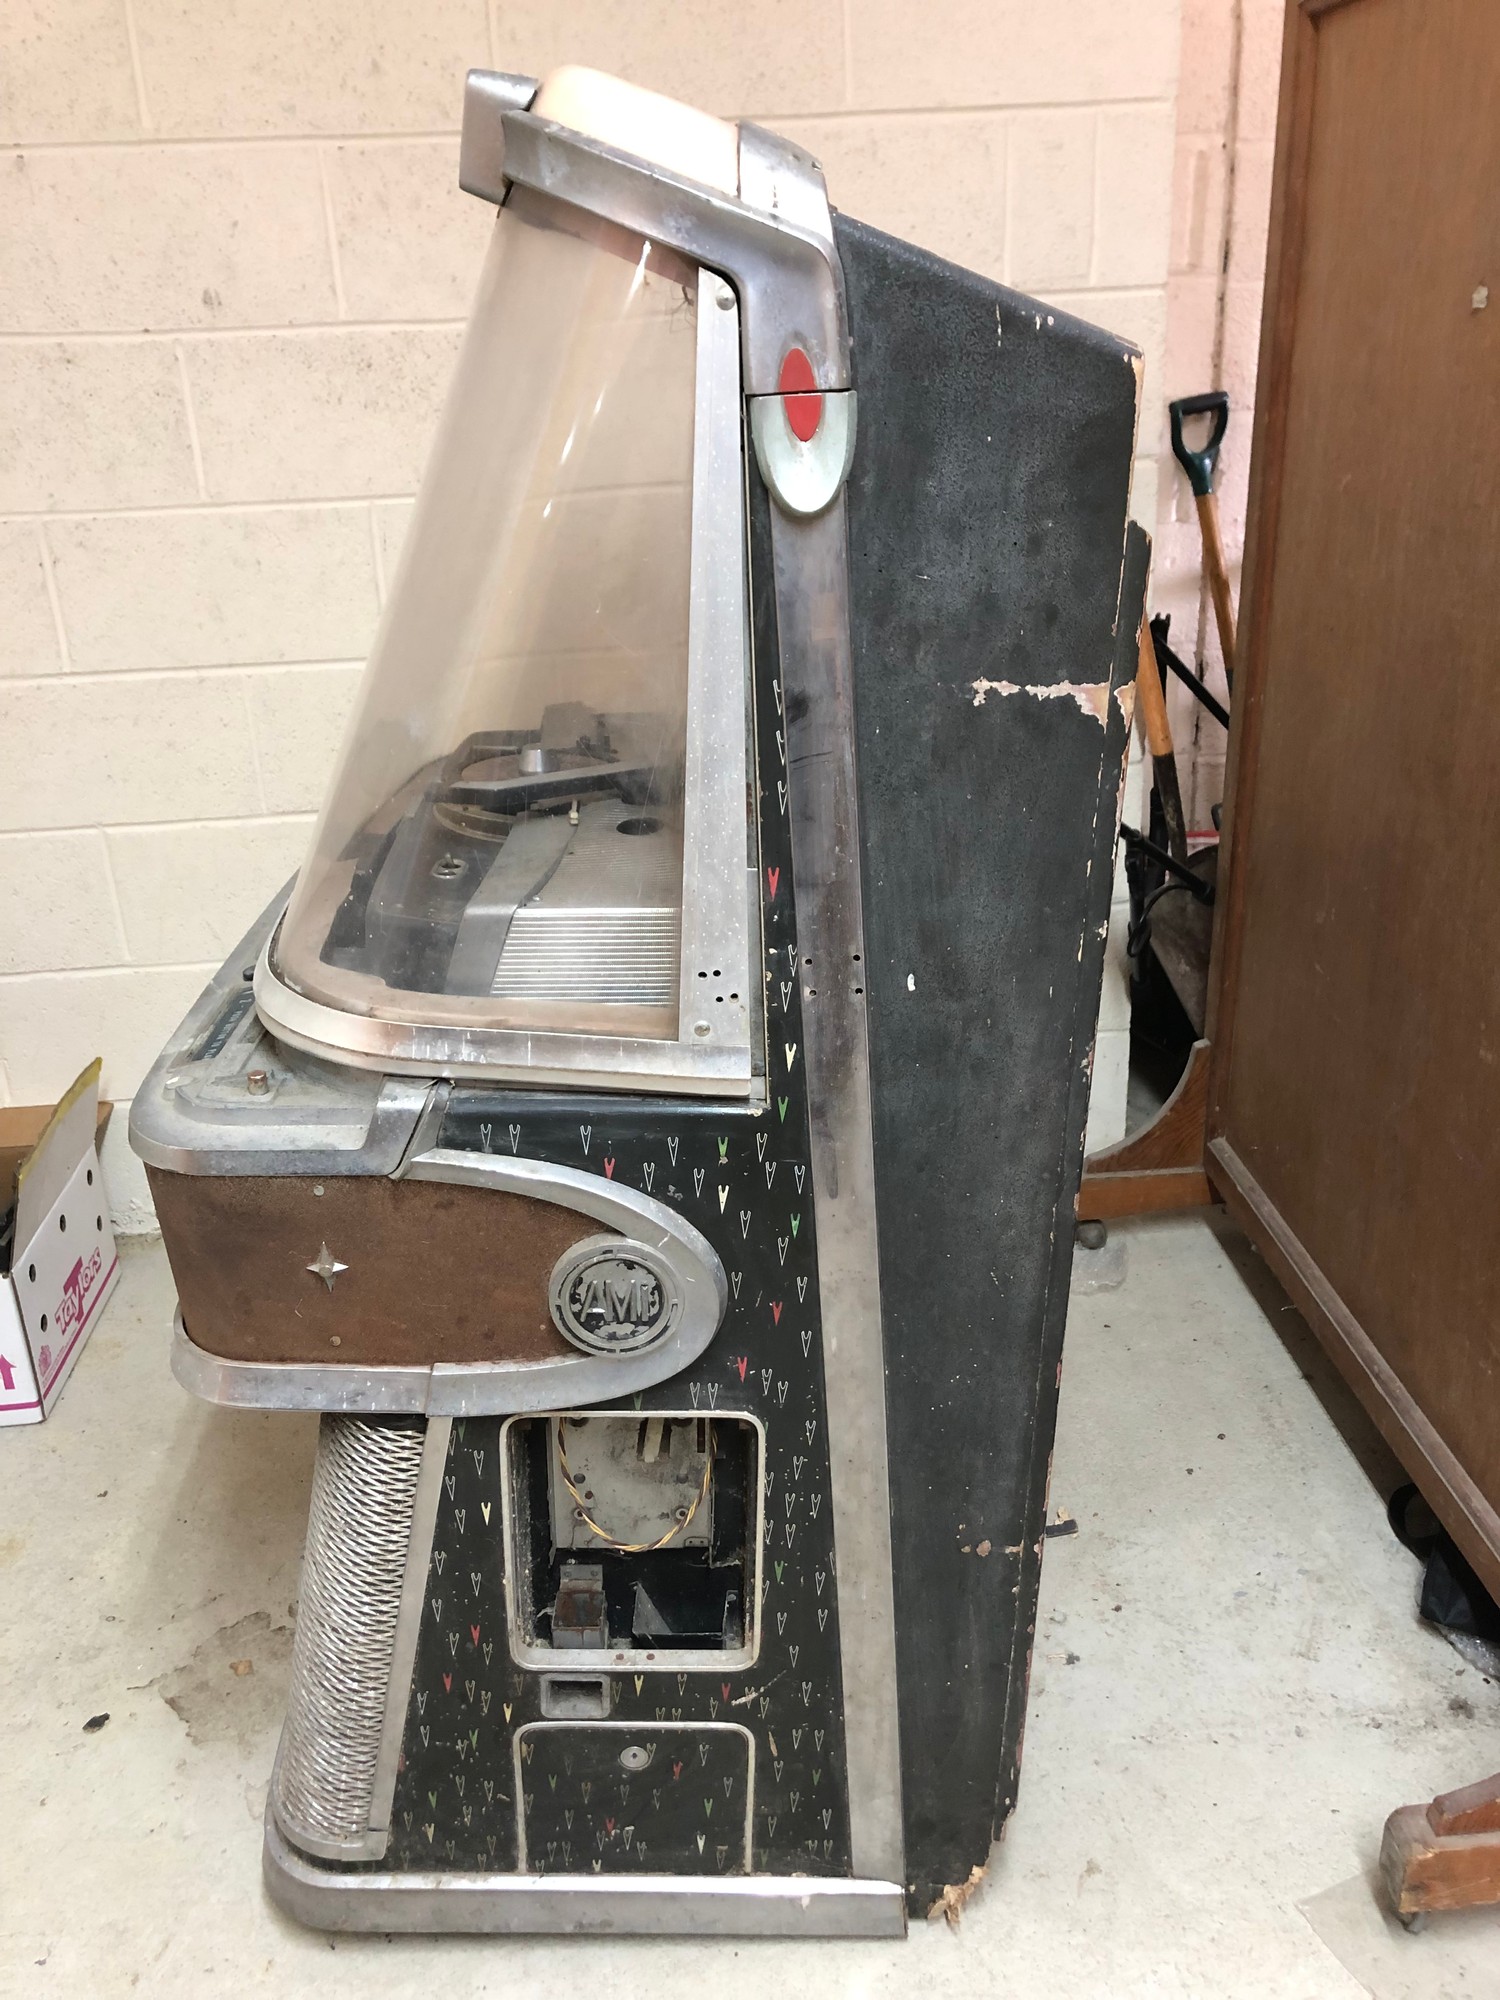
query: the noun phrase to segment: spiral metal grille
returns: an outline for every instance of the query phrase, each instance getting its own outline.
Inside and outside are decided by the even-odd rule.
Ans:
[[[287,1837],[334,1844],[359,1842],[366,1836],[425,1431],[424,1421],[323,1416],[319,1435],[293,1651],[292,1686],[277,1771],[274,1806],[277,1820]]]

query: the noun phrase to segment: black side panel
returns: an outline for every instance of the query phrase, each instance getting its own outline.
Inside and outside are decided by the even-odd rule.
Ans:
[[[1040,1568],[1073,1242],[1071,1227],[1058,1228],[1053,1245],[1052,1287],[1036,1365],[1037,1420],[1032,1443],[1030,1482],[1021,1541],[1021,1568],[1003,1740],[1004,1753],[995,1821],[1002,1822],[1016,1805]],[[1133,521],[1128,527],[1113,684],[1121,696],[1110,704],[1104,755],[1105,779],[1122,778],[1128,749],[1140,625],[1143,614],[1150,558],[1150,537]],[[1079,981],[1085,994],[1098,994],[1103,970],[1123,786],[1106,782],[1099,796]],[[1092,1050],[1088,1061],[1074,1067],[1063,1156],[1071,1202],[1064,1219],[1071,1221],[1084,1155]]]
[[[1102,820],[1112,821],[1123,756],[1123,714],[1111,725],[1138,374],[1129,346],[841,217],[836,224],[854,335],[859,431],[848,505],[881,1288],[885,1330],[908,1896],[918,1911],[988,1858],[998,1798],[1017,1749],[1036,1564],[1022,1564],[1052,1431],[1057,1379],[1039,1371],[1061,1339],[1087,1067],[1101,982],[1097,930],[1109,903]]]

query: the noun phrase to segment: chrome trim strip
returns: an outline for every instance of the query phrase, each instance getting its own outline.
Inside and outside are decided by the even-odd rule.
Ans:
[[[833,241],[821,179],[805,153],[807,192],[797,217],[761,208],[614,149],[529,112],[501,109],[497,115],[503,131],[503,177],[498,184],[468,190],[501,202],[509,182],[516,181],[669,247],[731,279],[741,299],[744,393],[777,394],[783,361],[790,346],[800,346],[810,360],[816,385],[823,390],[847,390],[852,383],[843,274]],[[783,175],[794,171],[796,158],[787,150],[779,164]],[[751,184],[764,187],[764,174]]]
[[[750,656],[737,303],[732,290],[708,270],[700,270],[698,284],[696,402],[693,454],[689,636],[684,785],[684,836],[678,1039],[706,1048],[743,1050],[748,1066],[751,986],[750,931],[744,876],[750,837],[746,703]]]
[[[802,991],[802,1036],[810,1125],[845,1712],[852,1860],[855,1874],[900,1879],[904,1872],[885,1393],[866,1012],[845,503],[841,493],[823,514],[800,520],[771,505],[773,565],[787,735],[789,801]]]
[[[630,1735],[676,1733],[692,1736],[729,1733],[743,1737],[747,1755],[746,1788],[747,1794],[743,1836],[743,1865],[747,1870],[751,1867],[756,1765],[756,1744],[752,1732],[742,1724],[725,1722],[683,1722],[648,1724],[637,1720],[582,1722],[544,1720],[521,1725],[512,1736],[512,1756],[519,1865],[521,1873],[526,1873],[528,1860],[523,1789],[523,1738],[567,1729],[576,1732],[588,1730]]]
[[[502,1426],[500,1438],[500,1470],[507,1636],[512,1659],[527,1671],[565,1674],[626,1672],[642,1667],[649,1656],[653,1672],[721,1674],[747,1671],[757,1663],[761,1648],[766,1537],[765,1500],[766,1431],[763,1420],[748,1410],[730,1408],[653,1410],[647,1414],[686,1420],[749,1422],[756,1432],[756,1464],[755,1549],[751,1593],[746,1606],[747,1644],[730,1654],[699,1650],[633,1647],[610,1651],[528,1646],[510,1580],[519,1573],[509,1465],[510,1432],[517,1418],[513,1417]],[[569,1414],[632,1417],[636,1414],[574,1405]]]
[[[557,1409],[611,1401],[663,1382],[699,1357],[717,1331],[728,1301],[728,1284],[721,1261],[706,1237],[670,1207],[639,1191],[578,1170],[536,1161],[436,1148],[407,1159],[395,1176],[511,1191],[573,1209],[630,1238],[649,1244],[672,1267],[682,1308],[676,1327],[652,1349],[616,1358],[577,1353],[541,1362],[434,1364],[418,1367],[322,1363],[243,1362],[216,1356],[193,1342],[177,1312],[170,1365],[180,1385],[202,1399],[231,1406],[333,1411],[348,1414],[472,1416]]]
[[[262,1868],[268,1893],[283,1913],[311,1927],[338,1932],[632,1935],[680,1935],[692,1937],[902,1937],[907,1929],[904,1898],[900,1883],[810,1877],[548,1876],[370,1870],[347,1871],[309,1861],[291,1847],[268,1817]]]
[[[378,1069],[388,1074],[522,1082],[534,1087],[557,1086],[635,1092],[658,1088],[679,1095],[748,1096],[752,1085],[749,1046],[721,1049],[687,1040],[673,1041],[483,1027],[430,1027],[351,1014],[300,995],[283,982],[271,964],[275,935],[265,945],[256,967],[254,990],[257,1009],[272,1032],[290,1045],[334,1063]]]
[[[428,1367],[371,1366],[301,1363],[252,1363],[217,1356],[198,1346],[187,1333],[179,1308],[174,1314],[170,1367],[179,1385],[202,1400],[230,1407],[314,1411],[354,1415],[408,1415],[428,1413],[432,1370]]]
[[[370,1858],[382,1859],[388,1840],[390,1820],[423,1611],[438,1508],[451,1436],[452,1420],[446,1416],[429,1419],[415,1494],[407,1557],[393,1643],[387,1702],[371,1795],[370,1824],[372,1839],[379,1837]]]

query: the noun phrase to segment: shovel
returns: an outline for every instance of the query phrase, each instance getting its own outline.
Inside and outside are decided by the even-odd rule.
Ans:
[[[1215,390],[1172,402],[1169,406],[1172,449],[1188,478],[1194,494],[1202,537],[1204,567],[1208,577],[1220,639],[1227,681],[1232,689],[1236,638],[1235,615],[1222,541],[1213,482],[1218,455],[1229,421],[1229,401],[1226,391]],[[1205,415],[1213,418],[1209,439],[1200,450],[1189,449],[1183,437],[1183,419]]]

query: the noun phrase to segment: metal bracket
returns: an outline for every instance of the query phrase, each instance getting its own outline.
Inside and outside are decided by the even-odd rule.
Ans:
[[[503,202],[507,183],[505,174],[503,113],[508,110],[529,110],[540,86],[537,78],[473,69],[467,73],[460,144],[459,183],[463,191],[496,203]]]

